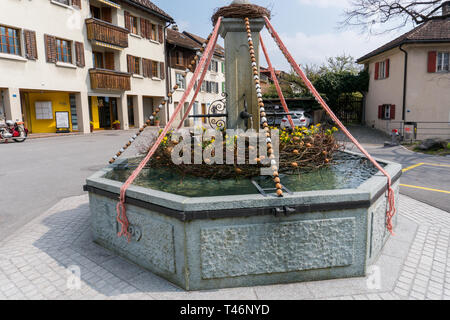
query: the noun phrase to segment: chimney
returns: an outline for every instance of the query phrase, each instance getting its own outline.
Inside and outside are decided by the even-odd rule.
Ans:
[[[446,1],[448,2],[444,2],[442,6],[442,15],[445,16],[450,14],[450,1]]]
[[[178,26],[175,24],[172,26],[172,30],[173,30],[178,32],[179,30]]]

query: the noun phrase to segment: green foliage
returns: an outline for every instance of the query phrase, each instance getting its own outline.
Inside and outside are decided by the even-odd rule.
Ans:
[[[326,63],[321,66],[311,64],[302,66],[303,70],[309,79],[321,94],[327,101],[331,107],[337,104],[339,98],[345,95],[350,95],[362,97],[363,93],[368,91],[369,81],[369,73],[356,63],[354,57],[344,55],[328,58]],[[301,79],[292,69],[291,72],[283,74],[281,81],[282,85],[282,91],[286,98],[305,97],[310,97],[312,96]],[[273,84],[264,96],[267,98],[278,98],[275,86]],[[288,83],[302,89],[300,94],[294,94],[291,86],[285,84]]]

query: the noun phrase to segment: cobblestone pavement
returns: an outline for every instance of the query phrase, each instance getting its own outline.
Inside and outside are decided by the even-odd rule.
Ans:
[[[201,300],[230,299],[234,300],[247,299],[251,300],[262,299],[358,299],[370,300],[393,299],[450,299],[450,255],[449,246],[450,236],[450,213],[436,209],[405,196],[400,197],[400,211],[395,237],[391,237],[376,264],[370,268],[368,277],[293,284],[193,292],[186,292],[175,287],[166,281],[130,263],[93,243],[89,226],[88,196],[78,196],[61,200],[53,208],[15,232],[14,234],[0,243],[0,299],[176,299]],[[73,272],[80,272],[81,281],[77,282]]]

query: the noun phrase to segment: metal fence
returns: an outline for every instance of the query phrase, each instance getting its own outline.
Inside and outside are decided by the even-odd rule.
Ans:
[[[398,130],[399,133],[404,141],[411,141],[424,140],[429,138],[433,138],[450,139],[450,122],[431,122],[427,121],[419,122],[390,121],[386,124],[388,125],[387,130],[388,132],[392,132],[394,130]]]

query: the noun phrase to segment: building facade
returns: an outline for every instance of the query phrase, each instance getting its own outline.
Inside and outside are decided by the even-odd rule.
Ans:
[[[188,32],[180,33],[176,27],[167,31],[167,55],[168,59],[170,79],[169,84],[171,88],[177,83],[178,89],[174,92],[170,102],[168,111],[171,116],[178,105],[187,87],[193,76],[191,72],[184,78],[183,73],[191,62],[202,45],[207,40]],[[189,115],[203,115],[207,114],[212,103],[217,100],[224,98],[225,86],[224,48],[217,46],[207,73]],[[184,127],[201,126],[207,126],[208,118],[188,118],[184,123]],[[183,115],[187,110],[195,92],[191,92],[188,97],[183,109]],[[182,118],[182,114],[178,114],[174,126],[178,126]]]
[[[370,76],[369,90],[365,98],[365,121],[367,125],[380,129],[389,133],[394,129],[401,129],[403,135],[421,140],[433,137],[450,138],[450,74],[449,66],[450,44],[450,2],[444,4],[443,15],[426,22],[409,32],[357,60],[369,70]]]
[[[165,44],[166,28],[174,20],[166,13],[147,0],[35,0],[18,2],[13,0],[3,0],[0,13],[0,117],[15,120],[23,120],[31,133],[66,131],[90,132],[92,125],[94,129],[111,129],[118,120],[122,129],[141,125],[165,97],[167,90]]]

